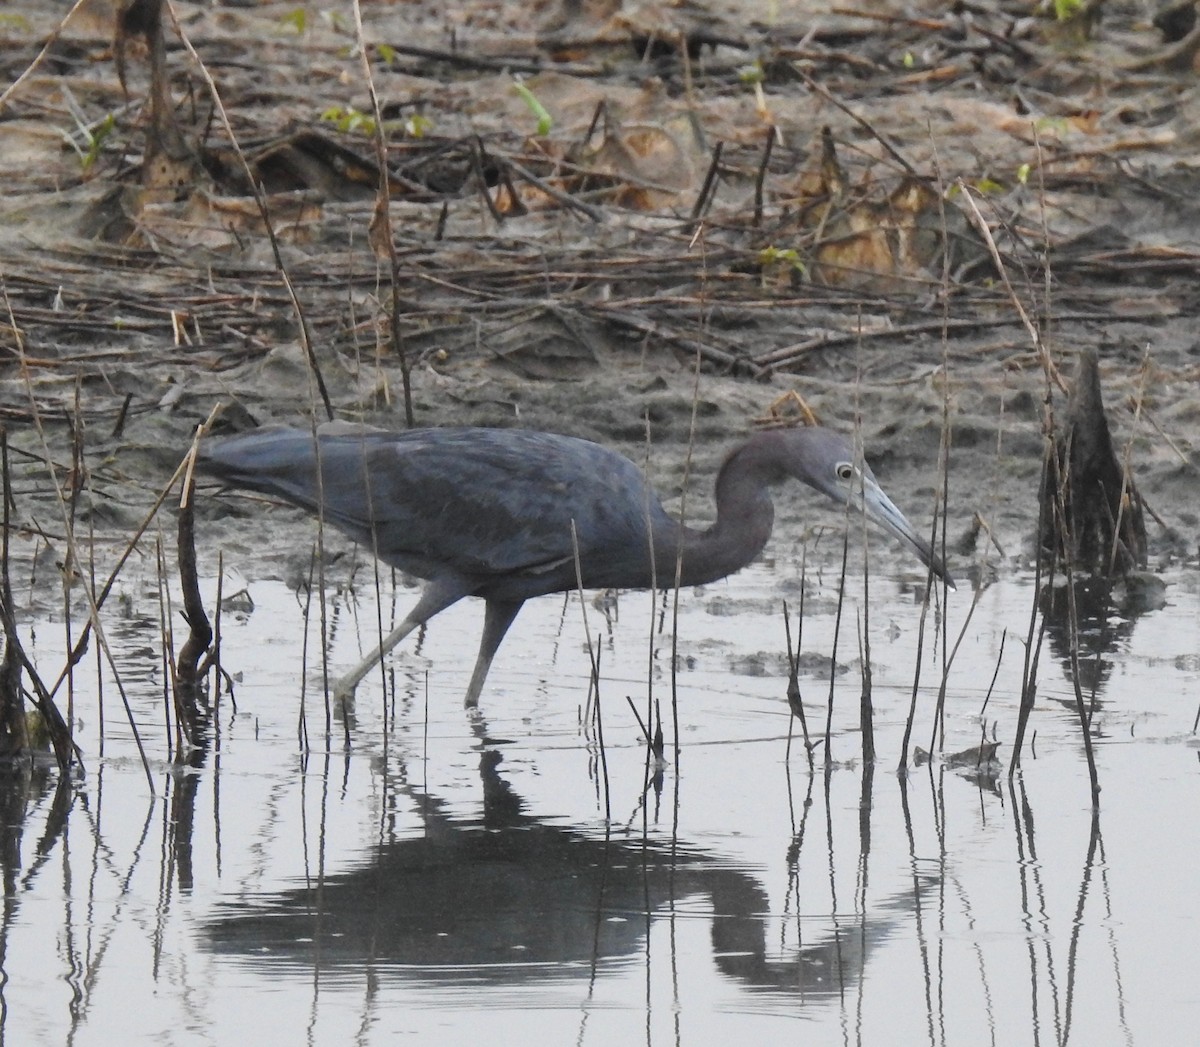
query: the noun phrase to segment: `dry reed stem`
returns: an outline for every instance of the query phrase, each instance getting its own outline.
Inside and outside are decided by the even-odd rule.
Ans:
[[[377,189],[375,211],[371,226],[373,243],[378,259],[381,245],[388,260],[392,299],[391,332],[392,346],[400,365],[406,424],[411,429],[415,423],[412,394],[411,365],[400,330],[400,265],[391,222],[389,173],[383,116],[368,55],[361,13],[360,0],[353,0],[352,6],[358,50],[372,108],[375,126],[373,136],[380,179]]]
[[[304,310],[283,258],[262,187],[256,180],[236,136],[214,79],[184,31],[170,0],[165,0],[174,27],[206,86],[218,117],[251,188],[271,246],[276,268],[284,285],[294,314],[297,320],[297,333],[309,367],[310,378],[317,387],[328,418],[332,420],[334,416],[332,405],[312,342]]]
[[[1013,287],[988,224],[980,212],[966,183],[959,179],[955,183],[967,205],[972,223],[983,240],[991,257],[998,277],[1005,288],[1010,300],[1022,323],[1047,377],[1065,394],[1068,387],[1060,372],[1053,362],[1038,329],[1033,323]]]
[[[606,822],[611,821],[611,797],[606,750],[604,741],[600,691],[600,650],[593,645],[588,619],[582,577],[582,568],[575,521],[571,520],[571,537],[578,596],[591,670],[588,702],[596,728],[602,779],[605,815]],[[585,723],[588,718],[585,706]]]

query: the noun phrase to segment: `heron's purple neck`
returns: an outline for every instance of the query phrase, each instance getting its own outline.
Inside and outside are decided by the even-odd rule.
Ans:
[[[768,486],[784,478],[785,474],[780,461],[781,449],[773,433],[765,432],[756,435],[729,454],[719,471],[715,486],[716,522],[704,531],[683,527],[678,536],[682,551],[681,585],[688,586],[702,584],[722,578],[746,566],[762,551],[772,531],[774,510]],[[675,540],[673,536],[668,548],[659,551],[659,563],[670,563],[672,574],[676,553]]]

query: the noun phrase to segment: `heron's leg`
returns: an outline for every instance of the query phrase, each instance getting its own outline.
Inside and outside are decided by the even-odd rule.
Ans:
[[[417,603],[401,623],[364,659],[336,682],[334,692],[335,698],[344,699],[352,696],[356,687],[375,666],[386,655],[413,631],[438,613],[456,602],[471,591],[471,585],[459,579],[443,579],[430,583],[424,590]]]
[[[492,660],[504,636],[525,601],[505,601],[490,599],[486,601],[484,628],[476,664],[463,702],[469,708],[477,706]]]

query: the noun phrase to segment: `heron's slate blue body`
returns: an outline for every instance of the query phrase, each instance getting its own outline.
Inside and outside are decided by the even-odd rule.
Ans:
[[[681,526],[667,514],[639,468],[626,457],[590,441],[535,431],[465,428],[386,431],[337,423],[318,432],[272,427],[207,444],[200,468],[232,485],[278,496],[322,517],[389,563],[428,582],[416,607],[380,648],[381,654],[443,608],[470,594],[487,601],[483,640],[467,699],[475,703],[495,651],[524,600],[577,586],[576,551],[585,588],[640,588],[674,585],[678,559],[684,586],[713,581],[745,566],[764,548],[774,520],[769,486],[792,477],[843,503],[850,501],[911,546],[934,573],[950,581],[941,562],[877,485],[869,468],[857,462],[853,443],[834,431],[817,428],[766,431],[756,434],[728,454],[716,481],[717,520],[704,531]],[[371,665],[366,662],[338,688],[353,688]]]

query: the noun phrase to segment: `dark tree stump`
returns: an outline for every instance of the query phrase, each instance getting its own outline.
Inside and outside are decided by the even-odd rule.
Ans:
[[[1064,427],[1058,432],[1041,494],[1044,504],[1041,547],[1046,556],[1058,555],[1077,572],[1109,577],[1122,576],[1147,564],[1147,548],[1143,503],[1131,475],[1127,476],[1115,451],[1103,404],[1096,353],[1089,349],[1081,355],[1069,399]]]

